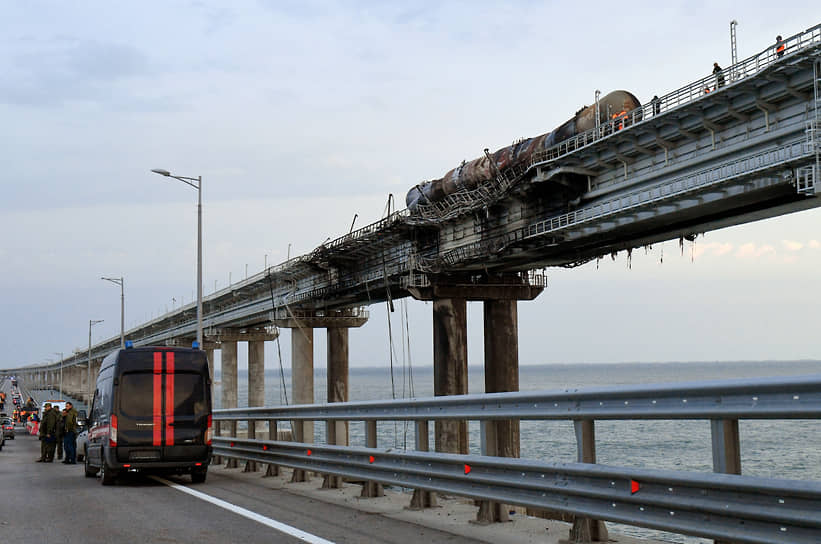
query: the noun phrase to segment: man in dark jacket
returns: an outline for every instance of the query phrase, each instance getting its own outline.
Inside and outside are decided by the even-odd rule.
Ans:
[[[66,409],[64,409],[58,413],[56,431],[55,433],[57,458],[58,460],[63,458],[63,442],[65,431],[65,419]],[[55,407],[54,410],[58,410]]]
[[[73,407],[73,403],[67,401],[66,405],[63,441],[64,439],[65,459],[62,463],[69,464],[76,464],[76,444],[77,422],[77,411]]]
[[[40,441],[41,455],[37,462],[46,462],[46,454],[45,427],[42,423],[42,421],[38,421],[39,425],[38,430],[39,439]],[[52,408],[49,402],[44,405],[44,415]],[[31,417],[37,417],[37,414],[35,414]]]
[[[45,443],[45,449],[44,462],[53,462],[56,445],[56,437],[58,414],[57,410],[51,408],[50,404],[46,404],[48,410],[44,412],[42,420],[40,423],[42,436]]]

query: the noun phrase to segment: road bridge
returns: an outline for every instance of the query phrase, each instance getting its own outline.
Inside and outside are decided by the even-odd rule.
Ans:
[[[821,29],[820,24],[786,39],[783,55],[772,47],[732,66],[720,75],[707,76],[537,153],[524,163],[494,171],[492,179],[474,190],[460,190],[438,201],[388,213],[385,218],[214,293],[203,301],[205,348],[212,360],[214,348],[222,351],[223,408],[236,408],[237,342],[248,342],[250,375],[249,406],[260,406],[264,387],[261,343],[276,338],[280,328],[291,328],[294,402],[313,403],[313,335],[316,328],[328,329],[329,401],[347,401],[348,329],[367,323],[367,305],[407,297],[433,301],[434,343],[434,391],[437,396],[467,393],[466,300],[484,302],[486,392],[518,391],[517,301],[534,299],[545,289],[544,267],[573,267],[597,258],[671,239],[691,240],[707,231],[820,206],[818,179],[821,170]],[[101,357],[119,346],[119,338],[112,338],[55,364],[14,369],[36,387],[55,382],[57,371],[67,372],[70,391],[88,394],[90,378]],[[197,306],[190,304],[127,331],[127,337],[136,345],[183,344],[195,338]],[[466,424],[461,420],[436,421],[436,451],[467,453]],[[518,457],[518,423],[514,420],[493,421],[494,451],[499,456]],[[295,424],[296,440],[311,442],[313,421]],[[332,443],[346,444],[347,432],[339,427]]]

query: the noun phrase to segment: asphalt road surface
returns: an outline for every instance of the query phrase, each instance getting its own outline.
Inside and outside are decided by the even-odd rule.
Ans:
[[[480,541],[320,501],[281,490],[270,490],[249,480],[222,474],[220,468],[210,470],[205,484],[191,485],[189,477],[152,478],[134,475],[120,479],[117,485],[103,487],[98,478],[85,478],[82,465],[65,465],[56,460],[52,463],[38,463],[39,441],[19,427],[16,440],[7,441],[0,457],[0,542],[73,544],[78,543],[173,543],[224,544],[233,542],[245,544],[264,543],[409,543],[416,542],[466,544]]]

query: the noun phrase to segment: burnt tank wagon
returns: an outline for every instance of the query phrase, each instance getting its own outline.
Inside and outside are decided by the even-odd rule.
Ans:
[[[462,164],[446,173],[442,178],[423,182],[410,189],[406,196],[406,205],[412,212],[418,205],[437,202],[459,191],[471,191],[492,179],[496,173],[503,171],[507,168],[529,163],[532,156],[578,134],[596,128],[596,104],[580,109],[575,116],[550,132],[536,137],[524,139],[516,143]],[[599,107],[600,125],[616,119],[615,129],[622,128],[627,120],[627,113],[641,106],[637,98],[628,91],[616,90],[599,99]]]

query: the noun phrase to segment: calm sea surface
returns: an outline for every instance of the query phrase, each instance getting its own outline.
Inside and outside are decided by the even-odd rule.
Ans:
[[[611,364],[520,366],[520,391],[577,389],[590,387],[811,374],[821,374],[821,362],[813,361],[782,362]],[[710,426],[708,421],[600,421],[596,423],[597,461],[602,464],[706,472],[712,472]],[[740,421],[742,468],[744,474],[777,478],[821,480],[821,420],[777,421]],[[389,368],[350,368],[350,401],[433,396],[433,379],[431,367],[394,368],[393,377]],[[521,422],[521,457],[553,462],[576,462],[576,447],[573,427],[571,422],[531,422]],[[378,424],[379,447],[413,449],[414,427],[400,423],[387,422]],[[280,369],[268,369],[265,374],[266,406],[286,404]],[[707,541],[619,525],[615,530],[633,535],[689,544]],[[480,393],[485,390],[482,367],[470,367],[469,372],[469,393]],[[326,375],[324,369],[315,369],[315,402],[326,402]],[[364,424],[355,422],[350,425],[351,445],[364,446]],[[478,424],[471,422],[469,429],[471,453],[480,453]],[[238,380],[240,406],[247,405],[247,374],[241,370]],[[283,371],[286,395],[291,399],[290,371],[286,367]],[[315,426],[315,442],[324,443],[324,425]],[[220,407],[220,385],[216,384],[215,407]]]

